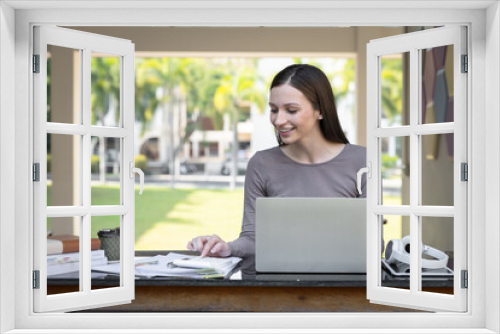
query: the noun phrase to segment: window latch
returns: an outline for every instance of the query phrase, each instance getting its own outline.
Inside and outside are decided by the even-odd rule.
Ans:
[[[367,162],[368,166],[360,169],[357,173],[357,187],[359,194],[362,194],[361,184],[362,174],[367,173],[367,177],[370,178],[371,178],[371,162]]]
[[[139,174],[140,180],[140,195],[142,194],[144,185],[144,172],[139,168],[134,167],[134,163],[132,160],[129,164],[129,177],[132,179],[134,179],[135,175],[135,173]]]

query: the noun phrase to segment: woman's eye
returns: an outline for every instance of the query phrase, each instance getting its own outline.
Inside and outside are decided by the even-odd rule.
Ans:
[[[275,113],[279,111],[276,109],[270,109],[270,111],[271,113]]]
[[[287,110],[287,111],[292,114],[297,112],[298,111],[294,109],[291,109]]]

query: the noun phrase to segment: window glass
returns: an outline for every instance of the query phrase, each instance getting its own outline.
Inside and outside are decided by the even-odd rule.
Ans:
[[[121,62],[121,57],[94,52],[91,52],[91,125],[114,127],[120,127],[120,122],[121,80],[120,76]]]
[[[409,193],[410,189],[409,174],[409,157],[410,155],[408,141],[409,137],[387,137],[380,138],[381,154],[381,166],[380,166],[382,185],[382,205],[409,205]]]
[[[405,101],[407,82],[409,81],[407,68],[409,56],[409,51],[403,53],[393,54],[380,57],[381,78],[380,97],[381,104],[380,127],[389,127],[409,125],[409,118],[406,109]]]
[[[410,269],[408,252],[410,247],[409,238],[409,217],[396,215],[384,215],[379,217],[379,223],[382,227],[383,233],[383,242],[381,252],[381,286],[402,289],[410,289],[410,284],[409,277]],[[407,238],[403,238],[403,231],[405,231],[404,236]]]
[[[91,200],[91,205],[120,205],[121,201],[120,196],[121,172],[121,138],[116,138],[91,136],[91,149],[92,153],[91,160],[91,177],[92,181]]]
[[[421,205],[454,206],[454,161],[453,157],[454,141],[454,133],[449,134],[437,134],[421,136],[422,146],[421,168],[422,172],[422,184]]]
[[[47,206],[77,206],[82,205],[81,176],[81,144],[82,138],[78,135],[68,135],[52,134],[48,133],[47,138]]]
[[[81,124],[81,77],[80,50],[57,46],[52,45],[48,45],[47,50],[47,122]],[[66,84],[71,81],[71,85]]]
[[[47,295],[53,295],[65,293],[82,291],[80,281],[80,266],[81,262],[79,236],[74,233],[80,230],[82,217],[78,216],[76,217],[55,217],[47,218],[47,230],[50,234],[47,238]],[[66,280],[72,280],[72,285],[61,285],[60,282]],[[52,235],[52,230],[57,230],[58,234]]]
[[[427,124],[449,122],[453,122],[454,80],[454,54],[453,45],[447,45],[423,50],[420,51],[422,64],[421,90],[421,124]]]
[[[121,270],[120,262],[122,251],[120,245],[122,234],[120,227],[121,225],[121,216],[92,216],[91,221],[91,262],[92,276],[91,289],[94,290],[121,286],[120,282]],[[102,267],[108,265],[105,269],[107,273],[99,272],[103,269]],[[113,273],[109,273],[108,270],[113,270]]]
[[[454,219],[449,217],[421,217],[422,237],[422,241],[424,245],[424,253],[422,259],[428,262],[422,263],[422,274],[421,291],[436,292],[447,294],[454,294],[454,283],[453,279],[454,263],[453,259],[454,249]],[[430,280],[435,281],[441,281],[438,287],[436,283],[429,284]],[[447,261],[444,260],[445,256],[449,257]],[[443,264],[444,267],[439,266]]]

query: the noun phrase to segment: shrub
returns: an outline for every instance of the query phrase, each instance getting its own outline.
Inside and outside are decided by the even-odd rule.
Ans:
[[[134,161],[136,169],[137,168],[140,168],[141,170],[146,171],[147,169],[148,164],[147,163],[147,159],[145,155],[141,154],[140,154],[136,156],[135,157]]]
[[[92,155],[91,158],[91,173],[99,173],[99,167],[100,161],[99,156],[95,155]]]
[[[47,169],[47,173],[51,172],[51,155],[49,154],[47,154],[47,163],[46,167]]]
[[[396,156],[391,156],[387,154],[382,154],[381,159],[382,157],[382,177],[384,178],[388,177],[388,170],[392,169],[397,167],[398,157]]]

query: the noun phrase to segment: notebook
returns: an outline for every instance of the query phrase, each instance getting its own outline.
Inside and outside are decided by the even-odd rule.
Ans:
[[[317,274],[356,273],[366,273],[366,199],[352,198],[257,198],[256,203],[256,274],[269,273]]]

